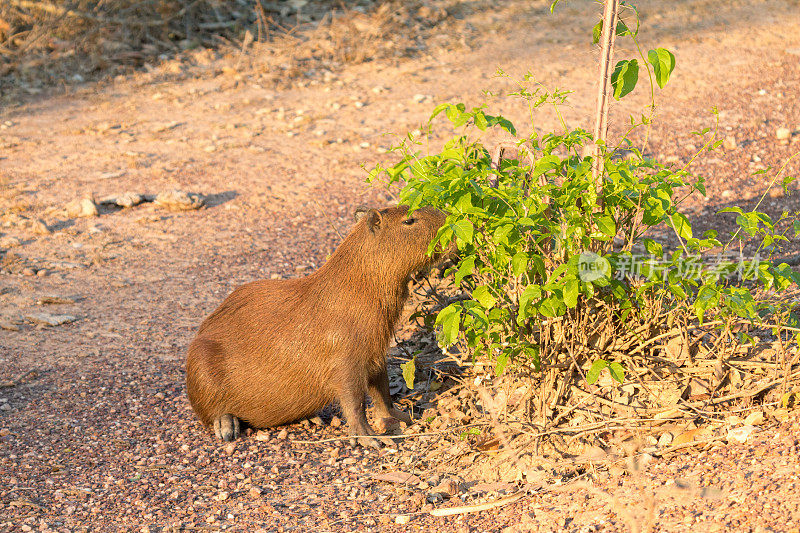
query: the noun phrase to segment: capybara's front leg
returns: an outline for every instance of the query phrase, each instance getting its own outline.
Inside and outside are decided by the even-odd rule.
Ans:
[[[411,417],[406,413],[394,407],[390,393],[387,372],[385,367],[372,376],[369,381],[369,393],[372,399],[375,410],[375,416],[381,420],[381,426],[388,426],[382,429],[386,430],[390,426],[392,421],[387,419],[393,418],[401,421],[409,425],[412,423]]]
[[[367,421],[365,409],[365,391],[356,389],[355,387],[345,387],[340,394],[339,399],[342,410],[348,425],[348,434],[355,437],[360,445],[376,448],[380,448],[379,441],[389,446],[393,446],[394,442],[387,438],[375,437],[375,433]]]
[[[357,437],[359,444],[365,446],[380,447],[372,436],[374,433],[366,418],[364,399],[365,401],[364,392],[353,386],[344,386],[339,396],[339,401],[347,423],[348,434]]]
[[[213,423],[215,435],[225,442],[235,441],[240,435],[240,421],[236,416],[226,413],[215,419]]]

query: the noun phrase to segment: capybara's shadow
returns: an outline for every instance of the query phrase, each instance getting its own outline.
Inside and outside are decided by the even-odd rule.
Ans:
[[[207,208],[216,207],[230,201],[239,196],[239,192],[232,190],[217,193],[213,193],[205,196],[205,204]]]

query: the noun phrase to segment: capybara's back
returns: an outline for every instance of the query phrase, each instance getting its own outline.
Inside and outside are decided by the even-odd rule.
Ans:
[[[408,294],[407,284],[410,276],[429,266],[434,259],[427,254],[429,244],[444,221],[444,214],[428,207],[415,211],[409,218],[405,205],[392,208],[367,211],[323,267],[309,276],[297,279],[256,281],[239,287],[204,321],[189,348],[187,363],[187,389],[191,404],[204,424],[213,425],[217,436],[230,441],[239,434],[239,420],[257,428],[279,425],[311,415],[334,399],[340,401],[352,434],[372,435],[364,411],[364,394],[370,391],[378,416],[408,418],[392,407],[388,391],[385,354],[395,325]]]

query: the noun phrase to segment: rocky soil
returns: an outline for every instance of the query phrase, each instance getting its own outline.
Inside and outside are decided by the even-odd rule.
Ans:
[[[518,483],[491,475],[509,456],[460,438],[464,423],[487,424],[448,415],[468,399],[451,380],[423,402],[411,397],[400,404],[420,418],[394,450],[352,448],[333,409],[318,423],[307,421],[250,434],[237,443],[221,445],[196,421],[184,393],[184,352],[201,320],[236,286],[254,279],[300,276],[320,266],[346,233],[357,204],[391,204],[394,193],[364,184],[366,166],[392,163],[392,138],[423,126],[433,107],[444,100],[480,104],[484,89],[509,92],[514,83],[492,75],[499,66],[514,77],[531,70],[543,84],[575,90],[563,113],[569,125],[590,125],[595,55],[589,38],[597,9],[591,1],[562,2],[551,16],[548,2],[465,2],[445,43],[404,58],[385,59],[282,79],[257,59],[192,52],[134,75],[47,90],[0,110],[0,480],[0,531],[175,531],[196,529],[246,531],[799,531],[800,515],[798,491],[800,410],[760,420],[743,440],[720,439],[667,454],[599,455],[539,464]],[[717,106],[724,150],[703,155],[693,168],[708,177],[708,197],[687,200],[698,228],[731,228],[731,215],[714,214],[731,203],[750,207],[764,195],[762,207],[773,214],[800,209],[798,197],[770,187],[767,179],[800,148],[800,6],[796,1],[720,2],[681,0],[661,14],[662,2],[640,1],[645,46],[664,46],[676,52],[678,66],[668,87],[658,95],[660,107],[648,148],[654,155],[677,164],[686,163],[702,144],[691,132],[715,125],[710,106]],[[613,107],[615,133],[647,102],[644,90]],[[513,98],[497,96],[490,102],[523,129],[527,110]],[[537,129],[558,127],[555,115],[537,116]],[[791,261],[800,250],[794,241],[784,255]],[[492,465],[482,479],[473,463]],[[798,175],[797,158],[788,164],[785,173]],[[434,142],[448,133],[436,125]],[[401,340],[415,332],[406,325]],[[458,507],[449,517],[435,514]]]

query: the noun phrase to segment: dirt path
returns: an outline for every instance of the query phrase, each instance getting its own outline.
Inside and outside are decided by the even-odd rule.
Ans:
[[[797,531],[800,526],[798,415],[764,429],[750,442],[648,462],[627,476],[600,473],[591,487],[572,484],[535,489],[519,501],[482,513],[435,519],[428,509],[474,502],[467,484],[453,501],[427,503],[430,487],[448,476],[458,480],[458,465],[446,465],[413,487],[375,480],[376,472],[409,469],[426,450],[426,438],[410,439],[395,453],[350,448],[346,443],[295,444],[290,441],[342,436],[340,428],[296,424],[222,448],[194,419],[184,393],[183,353],[198,324],[234,286],[256,278],[299,275],[320,266],[348,228],[355,205],[390,203],[391,194],[365,186],[361,165],[392,162],[384,132],[401,134],[423,125],[436,102],[461,100],[478,105],[483,89],[508,90],[509,82],[490,77],[498,65],[517,77],[530,68],[546,84],[576,90],[564,117],[572,125],[588,123],[592,103],[594,63],[588,37],[596,9],[589,1],[569,1],[550,16],[546,3],[503,2],[491,8],[481,2],[467,19],[476,29],[468,48],[400,61],[350,66],[326,81],[283,90],[261,87],[257,71],[228,71],[225,61],[190,67],[170,63],[163,71],[186,69],[190,75],[170,78],[161,71],[37,99],[0,111],[0,248],[5,249],[0,280],[0,366],[0,406],[0,526],[9,531],[143,530],[213,529],[283,531],[501,531],[613,531],[652,522],[663,531]],[[664,102],[650,148],[655,154],[683,162],[691,155],[692,131],[711,125],[710,106],[718,106],[723,134],[737,138],[736,150],[708,156],[699,168],[709,176],[709,199],[692,204],[701,226],[721,225],[712,211],[731,201],[750,201],[766,186],[750,175],[761,167],[778,166],[800,147],[800,7],[796,1],[715,2],[675,1],[670,16],[657,15],[658,1],[639,2],[648,40],[676,51],[679,67],[659,101]],[[67,218],[62,206],[89,193],[97,198],[129,191],[152,194],[176,188],[206,194],[209,205],[197,211],[167,212],[149,203],[123,210],[104,209],[98,218]],[[19,316],[42,312],[75,316],[74,323],[42,328]],[[511,98],[498,98],[494,105],[522,126],[526,112]],[[617,128],[646,101],[642,92],[616,108]],[[797,196],[768,198],[773,211],[799,208]],[[774,131],[782,126],[794,132],[788,144],[779,144]],[[555,127],[555,117],[544,114],[536,127]],[[38,304],[53,294],[73,303]]]

